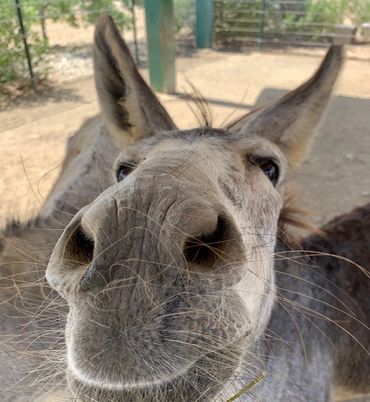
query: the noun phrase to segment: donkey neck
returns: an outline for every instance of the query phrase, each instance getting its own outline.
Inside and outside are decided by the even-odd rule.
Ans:
[[[275,265],[277,289],[277,299],[268,327],[253,353],[247,355],[241,378],[237,381],[239,390],[259,376],[263,370],[268,376],[240,399],[246,401],[263,400],[330,401],[338,391],[343,391],[347,395],[357,395],[369,393],[370,389],[368,378],[370,364],[369,351],[365,349],[370,342],[370,310],[368,305],[370,264],[368,254],[368,248],[370,244],[370,203],[332,221],[323,228],[327,237],[311,236],[301,242],[301,251],[294,252],[281,243],[276,246],[277,257]],[[347,260],[354,260],[363,266],[362,270]],[[229,388],[238,391],[234,385],[228,384]],[[251,354],[255,361],[251,365]]]

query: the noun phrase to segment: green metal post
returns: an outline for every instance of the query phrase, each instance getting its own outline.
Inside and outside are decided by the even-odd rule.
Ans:
[[[213,24],[213,0],[196,0],[196,43],[198,48],[212,48]]]
[[[259,49],[262,49],[263,48],[264,40],[264,36],[265,18],[266,4],[265,0],[260,0],[259,20],[259,30],[258,45]]]
[[[20,28],[20,34],[21,34],[27,61],[28,68],[30,76],[31,84],[34,92],[36,92],[36,85],[35,78],[33,70],[31,56],[26,36],[26,31],[23,22],[23,17],[21,9],[20,1],[19,0],[15,0],[15,3],[18,20]]]
[[[145,0],[145,8],[146,26],[149,70],[150,82],[154,89],[162,92],[171,93],[175,92],[175,49],[174,28],[173,5],[172,0]]]
[[[131,0],[130,3],[130,7],[132,19],[133,35],[134,39],[135,57],[136,64],[138,67],[140,63],[139,54],[138,44],[137,35],[136,17],[135,8],[135,0]]]

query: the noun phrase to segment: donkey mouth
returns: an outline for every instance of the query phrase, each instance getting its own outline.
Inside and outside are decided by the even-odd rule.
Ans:
[[[71,373],[80,381],[88,385],[110,390],[123,389],[135,389],[165,386],[183,376],[193,375],[214,355],[212,363],[216,365],[242,343],[242,339],[248,337],[251,326],[243,301],[236,292],[220,293],[199,293],[179,292],[172,296],[156,300],[143,297],[143,289],[139,290],[138,285],[130,292],[125,288],[114,289],[114,293],[105,291],[97,298],[78,300],[71,306],[66,334],[67,344],[67,359]],[[240,356],[242,349],[224,364],[233,366]],[[206,373],[208,368],[202,368]]]
[[[102,402],[113,401],[177,401],[210,400],[222,390],[240,366],[246,342],[247,334],[223,348],[206,354],[189,366],[182,370],[178,370],[167,376],[161,378],[135,382],[113,382],[108,379],[97,381],[88,379],[75,372],[70,365],[67,374],[68,382],[76,397],[83,401],[98,400]]]
[[[141,353],[136,353],[132,350],[134,356],[128,356],[130,341],[126,341],[128,346],[125,345],[123,354],[115,342],[111,341],[113,352],[101,352],[106,348],[102,346],[100,352],[95,349],[89,354],[80,353],[84,348],[77,348],[72,335],[68,336],[67,356],[68,368],[72,377],[88,386],[113,391],[131,391],[168,388],[182,380],[189,377],[194,381],[195,373],[209,372],[209,363],[212,362],[213,367],[221,366],[233,368],[239,360],[244,349],[240,347],[248,337],[249,331],[236,336],[229,340],[208,345],[204,342],[193,340],[194,342],[178,339],[168,339],[164,344],[154,341],[152,346],[143,344],[134,349],[141,349]],[[212,338],[212,334],[202,335],[208,340]],[[187,347],[168,347],[173,344],[183,346]],[[96,359],[99,354],[100,358]]]

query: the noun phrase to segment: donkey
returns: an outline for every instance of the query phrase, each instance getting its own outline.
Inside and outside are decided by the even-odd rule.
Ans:
[[[66,372],[71,393],[81,400],[118,401],[190,401],[226,400],[265,370],[268,377],[239,398],[245,400],[306,400],[325,401],[331,399],[336,386],[352,392],[368,392],[369,360],[366,348],[369,344],[369,313],[365,306],[368,283],[366,275],[328,257],[322,272],[312,266],[319,258],[303,255],[303,264],[291,259],[275,260],[287,247],[279,236],[289,218],[284,200],[286,177],[303,162],[309,150],[313,131],[321,117],[342,64],[343,56],[341,47],[331,47],[315,76],[274,105],[245,116],[222,130],[208,127],[180,132],[137,71],[127,48],[110,17],[102,16],[96,28],[94,54],[96,84],[105,126],[95,119],[88,122],[72,143],[62,173],[37,220],[23,229],[13,225],[5,230],[1,258],[5,273],[2,286],[7,297],[2,307],[5,314],[5,359],[1,372],[7,400],[15,400],[15,387],[19,376],[32,369],[30,385],[17,400],[27,400],[43,393],[31,386],[50,379],[38,378],[45,368],[50,372],[55,390],[64,381],[64,343],[59,330],[66,326]],[[336,239],[336,223],[325,240],[313,236],[300,245],[304,248],[346,255],[349,250],[339,250],[345,239]],[[46,275],[50,284],[68,303],[68,321],[63,304],[45,304],[43,294],[48,290],[35,284],[35,278],[41,281],[49,257]],[[367,207],[360,211],[365,221],[354,220],[362,245],[369,241],[370,218]],[[11,342],[10,338],[17,325],[24,325],[22,341]],[[43,364],[45,348],[55,351],[55,371],[50,360]],[[85,167],[82,175],[70,174],[77,165]],[[100,153],[106,163],[89,163]],[[365,256],[360,262],[367,266],[369,253],[362,252]],[[97,134],[88,139],[89,127]],[[349,257],[363,256],[358,250]],[[333,336],[337,347],[331,346]]]

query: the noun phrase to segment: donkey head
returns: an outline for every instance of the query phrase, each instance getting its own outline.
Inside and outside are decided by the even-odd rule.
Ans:
[[[110,17],[101,16],[96,29],[94,53],[96,85],[102,111],[110,136],[116,144],[124,146],[112,172],[111,185],[90,204],[79,211],[67,227],[56,245],[47,270],[47,279],[68,302],[70,310],[66,334],[69,383],[82,399],[151,401],[160,400],[208,400],[218,393],[241,366],[245,354],[266,327],[274,301],[273,256],[279,216],[283,202],[284,183],[289,170],[298,167],[308,153],[312,133],[322,114],[341,66],[342,50],[338,47],[331,47],[315,76],[272,106],[243,117],[226,129],[200,128],[184,131],[179,130],[139,74],[127,48]]]

